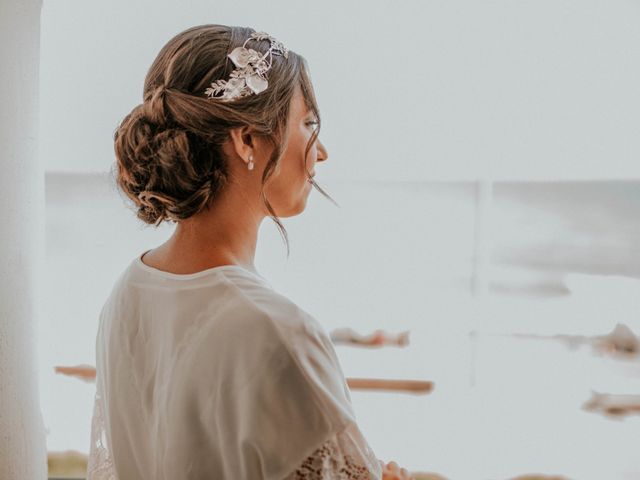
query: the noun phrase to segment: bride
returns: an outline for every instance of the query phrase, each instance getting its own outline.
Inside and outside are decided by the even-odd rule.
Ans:
[[[318,137],[320,118],[305,60],[268,34],[247,28],[203,24],[179,33],[162,48],[145,77],[143,101],[122,120],[115,133],[116,181],[144,223],[156,225],[164,221],[176,224],[173,235],[162,245],[137,255],[120,275],[101,311],[96,344],[97,388],[93,415],[88,480],[117,479],[408,479],[412,476],[394,462],[379,461],[359,429],[345,378],[332,344],[321,323],[272,287],[253,265],[261,220],[268,216],[275,222],[288,246],[286,231],[279,219],[302,213],[312,187],[331,199],[313,180],[316,168],[329,157]]]

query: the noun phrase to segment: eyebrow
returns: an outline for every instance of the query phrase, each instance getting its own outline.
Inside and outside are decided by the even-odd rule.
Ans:
[[[309,106],[306,100],[303,100],[304,114],[307,115],[311,113],[314,113],[312,108],[309,108]]]

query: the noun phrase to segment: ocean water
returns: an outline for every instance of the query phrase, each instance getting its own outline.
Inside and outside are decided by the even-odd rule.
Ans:
[[[364,334],[377,329],[412,332],[408,348],[368,349],[338,346],[337,351],[346,376],[434,380],[436,387],[430,395],[355,391],[351,394],[360,426],[379,459],[394,460],[412,471],[434,471],[453,479],[503,479],[530,472],[561,474],[573,479],[640,479],[640,416],[615,421],[581,409],[593,391],[640,394],[640,360],[619,360],[595,354],[587,345],[574,350],[557,340],[514,338],[508,334],[556,335],[603,335],[622,322],[640,334],[640,181],[610,182],[497,183],[493,187],[493,203],[484,216],[488,242],[487,295],[473,295],[478,189],[474,183],[346,183],[323,184],[340,205],[339,209],[314,191],[304,214],[284,221],[292,248],[289,259],[276,227],[267,219],[261,229],[255,265],[273,285],[315,316],[328,330],[348,326]],[[55,365],[94,364],[98,315],[115,279],[135,256],[162,243],[171,234],[173,226],[149,227],[137,220],[106,175],[48,173],[46,180],[47,250],[45,316],[39,326],[40,387],[49,449],[88,452],[94,385],[53,373]]]

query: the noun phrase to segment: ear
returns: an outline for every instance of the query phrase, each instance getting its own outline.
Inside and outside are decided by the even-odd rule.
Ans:
[[[229,130],[232,145],[235,152],[244,162],[248,162],[250,155],[255,157],[254,151],[256,146],[255,139],[255,135],[253,135],[249,126],[242,126]]]

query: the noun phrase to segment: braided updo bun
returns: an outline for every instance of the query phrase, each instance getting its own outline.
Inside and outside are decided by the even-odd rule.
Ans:
[[[274,56],[269,75],[269,88],[263,92],[228,102],[207,98],[204,91],[214,81],[228,78],[235,65],[226,57],[236,46],[241,46],[254,30],[249,28],[214,25],[201,25],[186,30],[173,37],[159,52],[145,78],[143,100],[122,121],[115,131],[116,181],[118,186],[134,204],[138,218],[149,224],[159,225],[163,221],[177,222],[196,214],[211,204],[228,181],[227,161],[221,147],[228,137],[230,129],[243,126],[252,126],[257,134],[265,136],[273,146],[273,152],[266,164],[262,180],[263,186],[273,172],[283,152],[290,103],[297,85],[301,87],[307,106],[319,117],[316,103],[303,58],[290,50],[288,57]],[[255,50],[266,52],[270,43],[266,40],[252,45]],[[266,206],[279,227],[285,231],[267,200],[263,195]],[[317,137],[317,130],[310,143]]]
[[[157,225],[165,219],[175,221],[186,218],[201,210],[218,192],[225,184],[227,176],[225,163],[207,139],[168,119],[165,109],[166,90],[159,86],[145,102],[137,106],[122,121],[115,135],[115,147],[118,169],[117,184],[133,201],[137,208],[137,217],[147,223]]]

